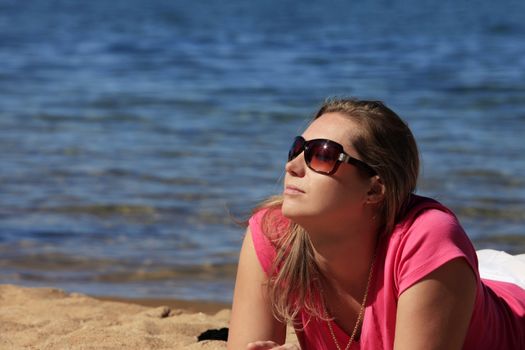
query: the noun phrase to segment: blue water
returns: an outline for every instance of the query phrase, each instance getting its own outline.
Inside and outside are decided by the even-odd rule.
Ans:
[[[300,132],[324,98],[338,94],[383,100],[409,122],[419,143],[423,164],[418,193],[434,196],[455,210],[477,248],[503,249],[514,253],[525,252],[525,31],[524,1],[477,2],[465,1],[341,1],[325,2],[259,1],[0,1],[0,282],[38,286],[49,285],[91,294],[139,297],[168,297],[230,301],[243,228],[234,221],[246,218],[252,206],[265,197],[279,191],[287,149],[292,137]]]

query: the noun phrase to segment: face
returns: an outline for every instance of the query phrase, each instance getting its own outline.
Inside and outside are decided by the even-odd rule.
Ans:
[[[282,207],[283,215],[300,224],[304,224],[313,220],[319,223],[336,223],[340,220],[358,220],[362,215],[364,207],[371,184],[371,178],[363,175],[355,165],[344,163],[340,164],[336,172],[330,175],[321,174],[311,169],[306,165],[304,151],[287,163],[284,184],[284,199]],[[352,157],[360,159],[350,142],[359,130],[357,124],[348,118],[338,113],[327,113],[313,121],[302,135],[306,141],[314,139],[328,139],[336,142],[343,146],[345,152]]]

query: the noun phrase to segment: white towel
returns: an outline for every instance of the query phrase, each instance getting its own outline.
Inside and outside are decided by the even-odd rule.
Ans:
[[[513,283],[518,285],[525,290],[525,254],[515,255],[511,255],[503,251],[499,251],[490,249],[477,250],[479,265],[480,277],[488,279]]]

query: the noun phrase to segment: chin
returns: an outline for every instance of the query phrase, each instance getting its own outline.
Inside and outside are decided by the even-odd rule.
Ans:
[[[301,210],[296,206],[298,205],[293,205],[289,203],[285,200],[282,205],[281,209],[282,213],[283,216],[292,220],[294,220],[295,217],[300,214]]]
[[[299,224],[305,219],[314,216],[309,211],[304,208],[304,202],[302,206],[301,203],[287,203],[284,200],[281,210],[283,216]]]

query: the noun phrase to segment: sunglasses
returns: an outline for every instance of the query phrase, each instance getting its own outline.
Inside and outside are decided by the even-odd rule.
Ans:
[[[371,176],[376,175],[376,171],[366,163],[351,156],[344,152],[343,146],[336,142],[326,139],[315,139],[306,141],[302,136],[296,136],[288,154],[288,163],[304,151],[304,156],[306,164],[313,171],[321,174],[330,175],[334,174],[342,162],[351,164],[363,170]]]

